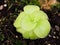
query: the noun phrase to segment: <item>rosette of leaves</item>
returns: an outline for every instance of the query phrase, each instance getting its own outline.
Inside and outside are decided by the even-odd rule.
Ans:
[[[19,14],[13,25],[16,27],[16,31],[22,34],[22,36],[26,39],[34,39],[45,38],[48,34],[50,31],[50,23],[49,23],[47,14],[45,13],[41,10],[40,9],[38,6],[34,5],[28,5],[24,7],[24,11]]]

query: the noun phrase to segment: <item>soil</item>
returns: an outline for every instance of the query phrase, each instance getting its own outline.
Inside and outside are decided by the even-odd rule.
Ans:
[[[0,9],[0,34],[1,32],[0,38],[2,35],[2,38],[0,40],[0,45],[60,45],[60,9],[56,7],[55,7],[50,10],[44,10],[42,11],[46,12],[47,16],[48,14],[50,25],[51,23],[51,30],[49,34],[46,38],[42,39],[33,40],[27,39],[23,39],[22,35],[20,33],[16,32],[16,29],[13,25],[14,20],[15,20],[20,12],[20,10],[21,12],[24,6],[20,5],[22,6],[17,6],[15,3],[8,11],[8,7],[9,7],[7,3],[6,5],[8,6],[4,7],[3,5],[6,3],[1,3],[3,4],[0,4],[1,5],[3,6],[3,9]],[[14,9],[18,8],[17,9],[17,10]]]

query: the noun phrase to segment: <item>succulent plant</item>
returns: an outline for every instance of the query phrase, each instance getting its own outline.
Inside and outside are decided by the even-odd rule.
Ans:
[[[40,9],[38,6],[34,5],[26,5],[23,9],[24,11],[19,14],[16,20],[15,20],[13,25],[16,27],[16,31],[22,34],[23,38],[28,39],[34,39],[45,38],[48,34],[50,31],[50,27],[51,29],[50,23],[49,23],[47,14],[45,13],[41,10]]]

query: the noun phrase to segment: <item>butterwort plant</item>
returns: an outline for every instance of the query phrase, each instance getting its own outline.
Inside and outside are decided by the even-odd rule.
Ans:
[[[31,40],[35,39],[44,38],[49,34],[51,26],[50,27],[50,23],[49,23],[47,14],[45,13],[41,10],[39,9],[41,8],[35,5],[27,5],[22,9],[25,11],[23,11],[19,14],[17,18],[14,22],[13,24],[15,28],[16,26],[16,31],[22,34],[23,38],[28,39],[33,39]]]

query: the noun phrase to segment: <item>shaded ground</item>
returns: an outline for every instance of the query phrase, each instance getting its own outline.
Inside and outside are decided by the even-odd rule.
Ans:
[[[25,39],[23,39],[22,35],[16,32],[16,30],[14,26],[13,27],[13,23],[16,18],[22,9],[23,9],[24,5],[19,5],[18,7],[17,3],[15,3],[11,6],[10,4],[11,8],[9,6],[7,3],[3,3],[3,0],[2,3],[0,5],[2,5],[3,6],[3,9],[0,9],[0,44],[3,45],[60,45],[60,8],[54,7],[55,8],[51,8],[53,9],[49,11],[47,10],[42,10],[46,12],[49,18],[49,19],[51,26],[51,30],[49,34],[46,38],[42,39],[32,40],[27,39],[29,40]],[[4,6],[3,5],[6,4],[6,7]]]

